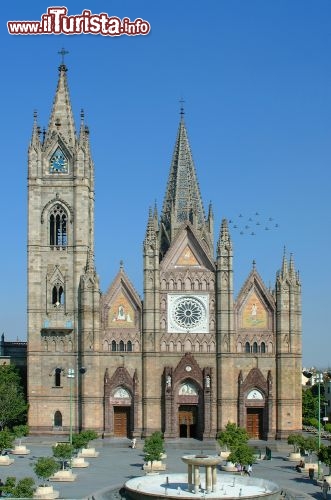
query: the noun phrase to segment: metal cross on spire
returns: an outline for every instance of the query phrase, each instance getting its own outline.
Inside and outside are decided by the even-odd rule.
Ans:
[[[66,64],[65,63],[64,59],[65,55],[69,54],[69,51],[66,51],[63,47],[60,52],[59,50],[58,53],[58,54],[62,56],[61,66],[62,65]]]

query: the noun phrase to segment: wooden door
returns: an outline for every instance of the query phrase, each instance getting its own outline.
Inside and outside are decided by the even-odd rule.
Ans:
[[[197,418],[197,408],[194,406],[186,406],[183,405],[179,407],[178,415],[179,431],[179,437],[188,438],[196,438]]]
[[[248,408],[247,411],[247,426],[246,426],[248,434],[249,434],[250,438],[255,439],[262,439],[263,417],[263,409],[259,408]]]
[[[114,436],[117,437],[129,437],[129,424],[130,412],[129,414],[130,408],[128,407],[114,407]]]

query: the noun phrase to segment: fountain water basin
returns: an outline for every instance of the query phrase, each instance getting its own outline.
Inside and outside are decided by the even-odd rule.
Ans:
[[[181,458],[183,462],[187,464],[188,468],[187,474],[183,473],[169,474],[161,474],[153,476],[144,476],[138,477],[128,480],[125,484],[126,498],[134,500],[165,500],[165,497],[178,500],[183,499],[191,500],[197,497],[215,499],[234,499],[243,498],[251,500],[256,499],[261,500],[261,498],[271,500],[277,500],[281,498],[281,490],[276,483],[260,478],[243,476],[235,474],[217,472],[217,465],[223,460],[220,456],[202,455],[186,455]],[[200,471],[200,467],[204,467],[204,471]]]

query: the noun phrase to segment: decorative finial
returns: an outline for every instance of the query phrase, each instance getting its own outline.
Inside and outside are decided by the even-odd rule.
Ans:
[[[256,268],[256,263],[255,259],[253,259],[252,263],[252,267],[254,271]]]
[[[185,113],[184,110],[184,104],[185,102],[183,98],[182,97],[179,101],[180,105],[180,112],[181,118],[183,117]]]
[[[66,51],[63,47],[60,52],[59,50],[58,52],[59,56],[60,54],[62,58],[61,61],[61,66],[64,66],[65,68],[65,63],[64,59],[65,55],[69,54],[69,51]]]
[[[85,117],[84,113],[84,109],[81,109],[80,115],[81,121],[82,124],[84,121],[84,115]]]
[[[123,260],[120,260],[120,270],[122,273],[124,266]]]

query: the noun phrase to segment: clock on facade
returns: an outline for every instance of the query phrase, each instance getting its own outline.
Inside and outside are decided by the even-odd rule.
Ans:
[[[50,160],[50,173],[67,173],[68,171],[68,161],[65,155],[61,149],[57,148],[53,154]]]
[[[176,295],[168,294],[168,328],[169,332],[199,332],[203,333],[208,331],[207,310],[208,312],[208,295],[198,295]]]

